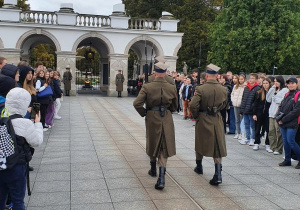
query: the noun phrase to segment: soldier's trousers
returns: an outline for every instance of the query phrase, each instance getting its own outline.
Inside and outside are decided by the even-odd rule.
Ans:
[[[168,158],[164,157],[163,153],[159,153],[161,154],[158,156],[158,161],[159,167],[166,167],[167,161]],[[156,158],[154,157],[150,157],[150,161],[152,162],[156,162]]]
[[[214,163],[217,164],[221,164],[222,162],[222,158],[212,158],[214,159]],[[200,154],[196,152],[196,160],[202,160],[203,158],[204,157]]]

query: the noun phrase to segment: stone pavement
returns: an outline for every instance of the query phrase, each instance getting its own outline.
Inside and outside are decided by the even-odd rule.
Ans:
[[[300,171],[290,167],[281,168],[276,165],[282,160],[282,155],[276,156],[267,153],[262,147],[260,151],[254,151],[248,146],[242,146],[231,136],[227,136],[228,157],[223,159],[223,184],[218,187],[214,187],[207,184],[214,172],[214,166],[212,158],[203,159],[204,175],[199,175],[192,171],[195,165],[194,144],[194,122],[182,120],[182,116],[174,114],[176,133],[176,139],[177,155],[169,159],[167,166],[166,188],[161,192],[154,189],[157,178],[150,177],[147,173],[149,169],[149,160],[145,152],[145,132],[144,119],[139,116],[132,106],[134,98],[115,98],[91,96],[78,96],[76,97],[65,98],[60,114],[64,119],[55,122],[55,126],[50,131],[46,132],[43,145],[37,149],[31,164],[36,170],[30,174],[31,180],[32,197],[26,197],[27,210],[101,210],[160,209],[165,210],[224,209],[228,210],[243,209],[300,209]]]

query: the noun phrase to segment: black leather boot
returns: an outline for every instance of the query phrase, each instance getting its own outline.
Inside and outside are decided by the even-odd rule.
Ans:
[[[220,164],[215,164],[215,173],[212,180],[211,179],[209,183],[212,185],[218,185],[222,183],[222,177],[221,173],[222,169],[222,165]]]
[[[160,167],[159,170],[159,177],[155,186],[155,189],[160,190],[162,190],[164,188],[165,184],[165,174],[166,168],[164,167]]]
[[[150,161],[151,168],[148,172],[149,175],[153,177],[157,177],[156,162],[152,162]]]
[[[196,163],[197,165],[194,169],[195,172],[199,174],[203,174],[202,160],[196,160]]]

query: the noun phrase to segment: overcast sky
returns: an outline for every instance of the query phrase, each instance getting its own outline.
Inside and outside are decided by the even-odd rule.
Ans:
[[[50,11],[58,11],[61,3],[73,3],[73,7],[75,12],[83,14],[88,14],[107,15],[111,15],[113,10],[113,5],[118,4],[122,2],[121,0],[28,0],[29,5],[30,3],[31,10]]]

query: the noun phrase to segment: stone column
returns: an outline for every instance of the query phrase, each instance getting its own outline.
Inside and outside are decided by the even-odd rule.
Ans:
[[[169,66],[168,69],[171,73],[172,72],[176,71],[176,66],[178,57],[170,56],[165,56],[166,61],[165,64]]]
[[[10,64],[17,65],[20,61],[21,54],[21,50],[19,49],[13,49],[4,48],[0,49],[0,55],[1,57],[5,57],[6,58],[8,63]]]
[[[109,55],[110,59],[110,67],[109,82],[109,86],[107,91],[107,95],[110,96],[115,96],[116,98],[117,94],[115,80],[116,75],[118,72],[118,70],[122,70],[125,80],[123,84],[123,89],[122,96],[128,96],[127,88],[128,76],[128,55],[118,54],[111,54]]]
[[[60,73],[61,75],[61,79],[63,79],[63,74],[66,70],[66,67],[69,66],[73,77],[71,87],[70,95],[75,96],[77,92],[76,91],[76,52],[63,51],[55,53],[57,54],[57,69]],[[63,86],[63,81],[62,83],[62,88]]]

